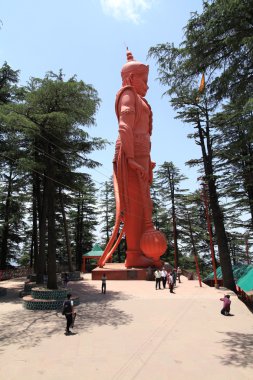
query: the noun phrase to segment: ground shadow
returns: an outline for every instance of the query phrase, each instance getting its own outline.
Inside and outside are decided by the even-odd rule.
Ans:
[[[52,337],[55,334],[64,333],[65,329],[66,321],[65,317],[61,315],[61,310],[55,311],[33,311],[18,307],[12,311],[0,313],[0,324],[5,327],[0,330],[0,353],[3,352],[6,346],[12,344],[17,344],[20,349],[24,348],[28,346],[33,347],[39,344],[43,339]],[[96,286],[92,286],[85,281],[71,283],[69,290],[74,294],[79,296],[80,304],[76,309],[77,313],[77,317],[75,323],[74,333],[80,333],[82,332],[91,333],[96,326],[108,325],[116,328],[121,325],[130,324],[133,319],[132,315],[126,313],[114,305],[115,301],[120,300],[128,300],[130,297],[121,292],[108,291],[105,295],[100,293]],[[16,298],[11,298],[8,302],[13,303]],[[17,302],[22,303],[22,299],[18,298]],[[16,292],[16,297],[18,297],[18,292]],[[8,294],[10,295],[8,288]]]
[[[232,332],[218,332],[227,336],[227,338],[223,339],[219,342],[226,347],[227,354],[223,356],[218,356],[222,363],[222,364],[227,365],[239,367],[253,367],[253,349],[252,351],[253,343],[253,334],[248,334]]]
[[[71,282],[68,286],[69,293],[78,294],[80,302],[80,303],[85,302],[85,303],[94,302],[103,302],[103,301],[107,302],[121,300],[126,300],[132,298],[132,296],[128,294],[123,293],[119,291],[115,291],[107,290],[106,295],[102,294],[101,290],[97,288],[98,287],[94,284],[93,286],[91,282],[84,280],[83,281],[73,282]]]
[[[6,295],[1,296],[0,299],[0,303],[14,303],[14,304],[23,302],[22,301],[20,297],[19,298],[20,292],[24,290],[24,285],[26,278],[21,278],[19,279],[15,279],[15,282],[11,282],[7,280],[5,281],[1,281],[0,284],[1,287],[6,289],[7,290]]]

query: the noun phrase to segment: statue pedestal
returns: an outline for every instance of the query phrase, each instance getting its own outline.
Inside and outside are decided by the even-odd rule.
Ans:
[[[97,267],[93,270],[92,271],[92,280],[101,280],[102,274],[106,273],[105,274],[107,278],[107,280],[146,280],[147,278],[147,268],[126,268],[124,263],[106,263],[104,267],[102,268]]]

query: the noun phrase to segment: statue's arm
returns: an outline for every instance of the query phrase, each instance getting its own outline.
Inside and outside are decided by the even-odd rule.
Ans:
[[[148,180],[148,173],[146,173],[143,167],[135,161],[134,154],[134,134],[133,132],[136,113],[135,102],[136,100],[135,95],[132,90],[126,90],[121,96],[118,106],[119,120],[119,132],[123,150],[125,154],[127,161],[128,165],[134,170],[139,173],[139,174],[144,180]]]
[[[119,100],[118,106],[119,124],[119,131],[122,147],[126,157],[128,159],[134,158],[134,139],[133,132],[135,117],[135,97],[133,91],[129,90],[125,90],[121,96]]]

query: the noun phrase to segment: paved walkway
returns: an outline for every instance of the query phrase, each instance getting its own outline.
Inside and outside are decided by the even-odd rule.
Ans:
[[[186,380],[236,380],[253,379],[253,316],[244,304],[240,302],[234,294],[230,292],[232,301],[231,313],[235,316],[227,317],[220,315],[222,303],[219,299],[226,290],[210,288],[205,285],[200,289],[197,281],[189,281],[182,276],[182,282],[175,290],[176,294],[170,294],[168,290],[155,290],[155,283],[146,281],[107,281],[107,295],[100,294],[100,281],[91,281],[90,276],[86,274],[83,281],[68,284],[72,292],[79,294],[81,303],[77,310],[78,314],[73,335],[64,336],[65,318],[54,311],[29,311],[22,308],[22,302],[18,297],[18,291],[22,289],[24,279],[0,282],[0,286],[8,287],[7,296],[0,298],[0,378],[8,380],[99,380],[165,380],[169,379]]]

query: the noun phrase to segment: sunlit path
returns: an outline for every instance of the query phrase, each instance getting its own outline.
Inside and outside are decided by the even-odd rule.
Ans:
[[[182,276],[182,283],[177,286],[174,294],[170,294],[168,289],[155,291],[155,282],[141,281],[107,281],[107,295],[101,294],[101,281],[91,281],[89,275],[85,275],[84,281],[69,284],[71,291],[79,294],[81,303],[77,310],[78,316],[76,320],[75,335],[69,336],[64,335],[65,320],[59,313],[23,310],[20,298],[15,297],[15,290],[22,282],[5,281],[1,285],[12,289],[6,293],[10,296],[0,298],[1,308],[0,320],[3,327],[0,333],[1,349],[0,354],[1,377],[9,380],[66,379],[118,379],[154,379],[165,380],[173,376],[179,379],[229,379],[253,379],[253,354],[252,350],[253,334],[253,315],[230,291],[232,302],[231,313],[235,316],[225,317],[219,313],[223,303],[218,299],[224,295],[224,289],[215,289],[204,286],[200,288],[197,281],[190,281]]]

